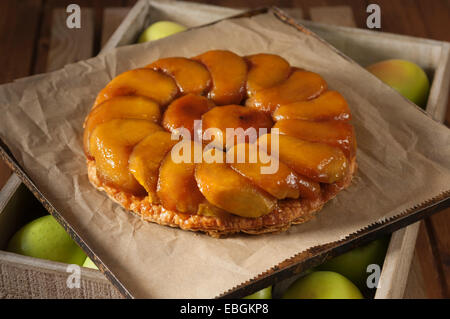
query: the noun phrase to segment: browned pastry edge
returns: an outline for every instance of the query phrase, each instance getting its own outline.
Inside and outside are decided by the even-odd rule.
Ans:
[[[98,190],[103,191],[112,199],[126,209],[138,215],[144,220],[172,227],[178,227],[185,230],[196,231],[202,231],[213,237],[219,237],[241,232],[255,235],[265,233],[286,231],[292,224],[299,224],[304,223],[312,219],[317,212],[321,210],[324,204],[336,196],[339,192],[347,187],[351,184],[352,178],[357,168],[356,159],[352,157],[348,173],[341,181],[336,183],[322,186],[322,192],[320,197],[316,199],[292,199],[279,201],[277,209],[266,215],[256,218],[247,218],[234,215],[230,215],[226,218],[213,217],[209,216],[180,214],[174,211],[167,210],[160,205],[151,204],[146,198],[137,197],[113,187],[104,184],[97,176],[95,162],[92,160],[87,160],[88,170],[88,177],[90,181]]]

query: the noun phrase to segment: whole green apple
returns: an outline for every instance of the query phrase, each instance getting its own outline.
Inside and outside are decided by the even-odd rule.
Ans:
[[[139,43],[160,39],[182,31],[186,31],[186,27],[183,26],[174,22],[168,21],[160,21],[155,23],[154,23],[144,30],[139,37],[138,42]]]
[[[367,289],[366,279],[370,273],[367,273],[367,266],[371,264],[376,264],[382,267],[389,242],[389,236],[375,240],[364,246],[353,249],[350,251],[334,258],[319,266],[316,269],[336,272],[348,278],[362,290]]]
[[[272,299],[272,286],[269,286],[252,294],[245,297],[242,299]]]
[[[51,216],[51,215],[47,215],[36,219],[22,227],[20,230],[13,235],[8,244],[7,250],[19,254],[44,259],[72,264],[83,265],[86,258],[85,254],[79,247],[70,237],[62,226]]]
[[[363,296],[357,287],[349,280],[343,276],[337,273],[329,271],[315,271],[295,281],[286,291],[283,296],[283,299],[363,299]]]
[[[424,71],[416,64],[409,61],[397,59],[390,59],[392,60],[387,60],[376,63],[367,67],[367,70],[376,76],[384,82],[396,90],[405,97],[412,101],[414,103],[423,108],[426,106],[430,85],[428,78]]]
[[[84,267],[98,270],[98,268],[89,257],[86,257],[86,259],[83,264],[82,266]]]

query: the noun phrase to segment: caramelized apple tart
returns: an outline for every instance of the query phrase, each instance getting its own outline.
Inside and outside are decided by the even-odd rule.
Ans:
[[[189,59],[182,57],[163,58],[144,67],[125,72],[117,76],[102,89],[85,121],[83,138],[90,182],[126,209],[137,214],[147,221],[193,231],[202,231],[216,237],[240,232],[255,234],[287,230],[291,225],[308,221],[331,199],[350,184],[356,168],[356,141],[348,104],[340,93],[328,90],[326,81],[318,74],[291,66],[284,58],[273,54],[258,54],[242,57],[230,51],[212,50]]]

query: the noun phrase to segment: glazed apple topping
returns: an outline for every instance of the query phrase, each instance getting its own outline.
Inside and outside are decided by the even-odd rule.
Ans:
[[[310,100],[318,96],[326,90],[327,85],[324,79],[318,74],[312,72],[301,70],[295,70],[289,77],[288,79],[275,86],[256,91],[255,94],[246,101],[246,105],[264,112],[271,114],[281,105],[302,101]]]
[[[125,72],[116,77],[103,89],[99,93],[94,104],[94,107],[111,98],[117,96],[130,95],[134,95],[147,97],[153,100],[157,103],[162,106],[169,104],[178,93],[178,88],[174,80],[169,76],[151,69],[145,68],[141,68]]]
[[[202,115],[202,131],[208,134],[203,134],[205,142],[211,139],[219,148],[228,148],[227,143],[232,146],[238,143],[239,134],[235,134],[237,129],[242,129],[243,133],[249,129],[253,129],[254,135],[253,141],[250,141],[252,134],[244,136],[245,140],[240,142],[255,142],[261,128],[268,130],[273,126],[273,122],[270,116],[262,112],[238,105],[228,105],[214,108]]]
[[[243,58],[230,51],[218,50],[209,51],[194,58],[196,60],[204,64],[208,69],[212,78],[212,88],[208,94],[208,96],[215,104],[219,105],[240,104],[244,97],[247,72],[247,65]]]
[[[256,185],[278,199],[292,198],[296,199],[300,197],[315,198],[319,196],[320,192],[320,188],[319,184],[299,175],[285,164],[274,157],[270,166],[266,166],[266,157],[270,156],[264,150],[258,149],[258,143],[253,144],[243,143],[236,145],[227,152],[227,155],[231,155],[233,159],[230,164],[233,169],[251,181]],[[243,154],[243,161],[238,160],[239,154]]]
[[[90,136],[89,148],[89,152],[95,159],[97,174],[100,179],[108,185],[113,185],[123,190],[135,195],[140,195],[145,194],[144,188],[138,183],[129,170],[128,161],[134,146],[150,134],[157,131],[163,131],[160,126],[150,121],[130,119],[115,119],[108,122],[97,125]]]
[[[160,165],[165,156],[178,141],[171,139],[171,134],[164,131],[158,131],[149,135],[143,139],[137,144],[134,147],[128,159],[129,170],[140,184],[145,188],[149,196],[149,200],[153,203],[159,203],[159,199],[156,193]]]
[[[89,150],[89,137],[95,127],[99,124],[107,122],[113,119],[135,119],[148,120],[155,123],[159,123],[161,118],[160,106],[152,100],[142,96],[117,96],[102,103],[97,107],[91,111],[85,121],[84,130],[84,146],[85,154],[90,157]]]
[[[183,213],[194,214],[198,212],[200,204],[208,202],[198,188],[194,173],[196,165],[194,160],[195,146],[195,142],[186,140],[180,143],[185,144],[180,147],[181,156],[186,155],[189,157],[189,161],[180,162],[176,162],[171,153],[167,153],[159,169],[158,183],[157,188],[157,194],[163,206],[167,209],[177,211]],[[184,154],[185,150],[189,150],[189,154]],[[201,145],[196,145],[201,148]]]
[[[315,122],[300,120],[279,120],[272,128],[278,128],[280,134],[288,135],[302,140],[327,144],[341,149],[347,157],[353,157],[356,149],[353,126],[348,123],[340,121],[329,121]]]
[[[286,80],[291,72],[290,64],[280,56],[272,54],[255,54],[245,58],[249,66],[249,70],[247,76],[247,84],[246,82],[247,95],[250,97],[259,90],[272,87]]]
[[[247,179],[235,171],[223,161],[209,163],[203,162],[198,164],[195,169],[195,179],[200,190],[207,200],[214,205],[236,215],[243,217],[259,217],[270,213],[276,206],[276,199],[260,189]],[[211,149],[206,152],[206,156],[217,156],[224,157],[225,153],[217,149]],[[212,155],[210,153],[221,153]]]
[[[196,120],[201,120],[203,114],[206,113],[215,106],[213,102],[205,97],[192,94],[187,94],[173,101],[164,113],[162,124],[165,129],[176,134],[179,128],[186,128],[193,137],[194,134],[194,125]]]
[[[356,141],[349,107],[343,96],[335,91],[327,91],[327,82],[316,73],[293,67],[282,57],[268,53],[256,54],[243,57],[227,50],[212,50],[190,59],[182,57],[163,58],[142,68],[128,71],[117,76],[98,94],[92,110],[85,120],[83,141],[85,153],[89,161],[94,162],[99,180],[124,192],[147,199],[152,205],[160,205],[165,209],[185,214],[224,218],[232,215],[247,218],[257,218],[276,211],[279,201],[287,200],[318,199],[322,193],[321,185],[338,183],[348,174],[350,162],[356,156]]]
[[[333,120],[348,121],[351,119],[351,114],[347,102],[341,94],[335,91],[326,91],[315,99],[304,101],[299,101],[288,104],[282,104],[277,108],[273,114],[274,121],[277,121],[287,119],[295,119],[313,121]]]
[[[208,90],[211,84],[211,76],[207,69],[200,63],[196,61],[180,57],[175,57],[171,58],[167,58],[161,59],[147,66],[149,68],[156,70],[160,70],[167,74],[171,75],[175,80],[181,92],[185,94],[192,93],[190,94],[202,95]]]
[[[274,149],[271,144],[273,140],[269,133],[265,136],[261,136],[258,140],[259,145],[265,150],[270,152],[270,155],[278,157],[281,162],[283,162],[299,174],[303,175],[314,181],[322,183],[333,183],[343,178],[347,172],[348,166],[348,160],[341,149],[326,144],[310,142],[286,135],[278,135],[279,146],[275,149],[279,149],[276,155],[269,151]]]

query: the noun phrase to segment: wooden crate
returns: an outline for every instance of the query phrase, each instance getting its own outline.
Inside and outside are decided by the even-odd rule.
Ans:
[[[449,58],[449,44],[442,42],[344,27],[338,27],[302,20],[301,22],[359,63],[363,65],[387,58],[402,58],[410,60],[422,66],[433,81],[427,106],[427,112],[437,121],[443,121],[446,109],[450,75]],[[206,24],[239,13],[241,10],[185,2],[140,0],[131,10],[124,8],[111,8],[108,15],[105,15],[102,38],[104,45],[101,53],[116,47],[134,43],[141,31],[151,23],[163,19],[175,21],[190,27]],[[121,296],[100,272],[83,268],[81,289],[70,289],[64,284],[68,274],[64,264],[40,260],[0,251],[0,275],[7,267],[18,278],[30,278],[30,272],[39,280],[28,284],[33,287],[46,286],[49,278],[53,281],[59,283],[53,295],[38,294],[28,296],[13,285],[6,286],[4,281],[0,281],[0,296],[22,297],[26,296],[35,297],[98,298],[117,298]],[[415,245],[419,222],[396,232],[392,236],[380,279],[380,286],[374,298],[401,298],[404,293]],[[22,196],[27,192],[14,174],[0,194],[0,249],[5,247],[7,238],[26,220],[19,213],[24,214],[27,208],[13,199]],[[286,9],[296,19],[302,19],[302,12],[297,9]],[[343,17],[340,22],[346,25],[355,25],[342,9]],[[316,11],[311,17],[321,21],[326,21],[322,12]],[[64,61],[58,61],[49,65],[54,69],[64,65]],[[6,293],[4,287],[10,287]],[[22,204],[27,201],[18,201]],[[119,28],[114,27],[120,23]]]

